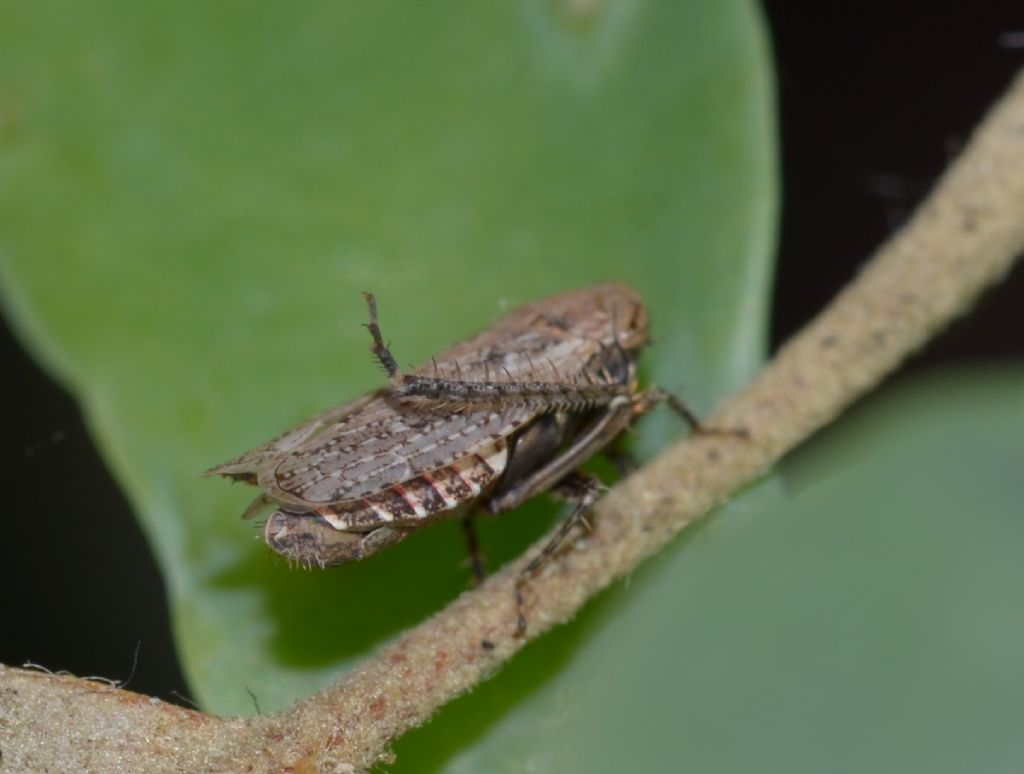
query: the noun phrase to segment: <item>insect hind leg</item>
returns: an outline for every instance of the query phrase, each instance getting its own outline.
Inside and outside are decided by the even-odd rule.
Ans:
[[[694,412],[675,394],[659,387],[654,386],[648,388],[644,391],[635,405],[635,411],[637,415],[643,414],[661,403],[666,403],[673,412],[687,423],[691,432],[696,435],[723,436],[730,436],[740,438],[749,438],[749,432],[743,428],[721,428],[713,427],[703,424]]]
[[[544,546],[541,550],[520,572],[515,585],[515,597],[518,617],[517,634],[521,637],[526,631],[527,625],[525,588],[528,583],[551,559],[576,527],[582,525],[591,530],[587,514],[605,487],[596,476],[582,471],[575,471],[566,476],[551,490],[554,495],[566,501],[574,504],[573,510],[562,522],[557,532]]]
[[[642,414],[659,404],[666,403],[670,409],[686,422],[692,433],[699,434],[708,432],[708,428],[702,424],[694,411],[675,394],[659,387],[649,387],[644,392],[636,408],[637,414]]]
[[[461,526],[473,575],[475,586],[480,586],[486,578],[487,573],[485,559],[481,549],[478,536],[475,527],[473,515],[466,515],[461,520]]]
[[[363,296],[367,303],[370,317],[370,321],[364,325],[370,333],[373,341],[371,350],[385,371],[393,387],[398,387],[404,382],[405,377],[388,347],[384,342],[378,320],[376,300],[372,293],[364,292]]]
[[[632,369],[628,356],[616,340],[616,345],[627,365],[621,381],[608,378],[595,380],[590,374],[572,375],[567,379],[560,376],[554,368],[555,381],[528,380],[520,381],[510,378],[506,381],[470,381],[406,374],[401,370],[383,338],[378,319],[376,300],[372,293],[364,292],[363,296],[367,303],[370,319],[365,325],[372,338],[371,350],[384,370],[397,397],[408,399],[422,399],[459,404],[484,403],[494,405],[513,404],[542,406],[546,409],[564,408],[574,410],[609,404],[617,397],[630,394]]]

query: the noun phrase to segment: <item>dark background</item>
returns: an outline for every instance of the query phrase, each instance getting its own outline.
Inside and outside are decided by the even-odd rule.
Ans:
[[[920,200],[987,108],[1024,64],[1024,5],[1019,1],[969,3],[909,2],[890,4],[818,3],[778,0],[766,6],[775,48],[780,99],[784,201],[772,337],[774,348],[822,307]],[[4,445],[7,497],[3,531],[0,662],[18,666],[29,660],[53,670],[131,680],[130,688],[177,702],[188,693],[173,650],[161,578],[126,503],[88,437],[78,407],[25,354],[5,327],[0,333],[0,358],[5,365],[8,405]],[[909,369],[998,358],[1024,358],[1024,271],[1018,269],[1007,283],[989,294],[979,308],[911,362]],[[59,490],[70,515],[61,521],[59,541],[48,537],[37,518],[38,493],[53,490],[53,471],[59,471]],[[103,524],[73,517],[76,502],[89,502],[89,512],[107,515]]]

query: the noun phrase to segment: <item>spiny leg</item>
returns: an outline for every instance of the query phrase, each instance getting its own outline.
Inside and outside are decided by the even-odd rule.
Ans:
[[[564,478],[552,489],[552,493],[561,499],[574,504],[573,510],[562,522],[557,532],[542,549],[522,570],[515,584],[515,596],[518,616],[517,631],[520,636],[525,633],[527,625],[524,588],[529,581],[552,557],[575,527],[583,525],[590,529],[590,525],[585,515],[597,499],[603,487],[599,480],[591,474],[581,471],[575,471]]]
[[[562,383],[530,380],[517,381],[510,377],[508,381],[464,381],[414,375],[405,375],[395,387],[395,393],[402,398],[413,399],[417,398],[455,404],[479,403],[497,405],[535,405],[546,410],[565,410],[576,411],[611,404],[616,398],[630,394],[630,386],[624,383],[573,379]]]
[[[750,433],[745,429],[723,428],[710,427],[702,423],[694,412],[676,395],[659,387],[649,387],[643,393],[635,405],[637,415],[641,415],[660,403],[666,403],[670,409],[685,421],[694,435],[721,435],[748,438]]]
[[[622,381],[612,381],[608,376],[595,380],[589,373],[559,381],[527,380],[517,381],[510,376],[507,381],[465,381],[403,373],[383,339],[378,320],[376,301],[372,293],[363,292],[369,310],[370,320],[365,326],[373,337],[372,351],[384,369],[397,396],[404,398],[418,398],[455,403],[471,403],[476,402],[498,404],[509,403],[542,405],[547,409],[567,408],[577,410],[611,403],[616,397],[630,394],[629,375]]]
[[[637,405],[637,413],[641,414],[661,403],[666,403],[670,409],[686,422],[692,432],[696,434],[707,432],[705,427],[694,412],[676,395],[659,387],[649,387],[643,394]]]
[[[487,575],[485,562],[475,528],[473,515],[466,515],[460,521],[474,578],[474,585],[478,586],[483,583]]]
[[[384,343],[378,321],[376,301],[372,293],[364,292],[363,296],[368,305],[370,320],[365,326],[370,333],[373,341],[372,351],[384,369],[392,385],[396,387],[402,384],[405,377],[391,353],[388,346]]]

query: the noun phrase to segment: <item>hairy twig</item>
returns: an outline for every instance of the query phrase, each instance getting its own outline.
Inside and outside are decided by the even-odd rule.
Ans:
[[[90,681],[0,667],[0,748],[4,763],[17,770],[168,771],[363,771],[385,757],[389,744],[407,730],[425,722],[439,707],[488,677],[530,639],[572,616],[588,598],[620,577],[738,489],[764,473],[776,461],[876,384],[1004,275],[1024,248],[1024,74],[1020,75],[913,218],[817,318],[784,347],[756,379],[708,420],[715,426],[747,429],[750,438],[708,434],[680,442],[599,502],[585,550],[564,552],[531,581],[528,635],[516,637],[515,580],[523,562],[513,564],[408,633],[328,689],[277,715],[244,719],[211,717]]]

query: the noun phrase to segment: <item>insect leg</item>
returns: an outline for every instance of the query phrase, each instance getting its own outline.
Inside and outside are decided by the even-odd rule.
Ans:
[[[636,415],[635,408],[632,402],[626,402],[603,411],[579,432],[569,445],[548,462],[519,480],[509,481],[496,489],[484,505],[485,511],[495,514],[510,510],[537,495],[550,490],[559,483],[570,473],[603,448],[628,427]]]
[[[623,381],[594,381],[590,375],[561,381],[495,381],[488,379],[481,381],[465,381],[403,373],[384,341],[378,320],[376,301],[372,293],[363,292],[369,310],[370,320],[365,326],[372,336],[372,351],[384,369],[396,394],[403,398],[418,398],[453,403],[467,403],[476,402],[500,404],[540,405],[547,409],[567,408],[574,410],[608,404],[617,396],[629,394],[632,369],[628,367]]]
[[[520,635],[525,633],[527,625],[524,590],[527,583],[550,559],[563,543],[574,528],[582,524],[590,528],[585,515],[597,499],[603,487],[599,480],[591,474],[580,471],[576,471],[566,476],[551,492],[564,500],[575,504],[573,510],[562,522],[557,532],[521,572],[516,582],[515,593],[518,617],[517,630]]]
[[[392,385],[396,387],[402,384],[405,377],[391,353],[388,346],[384,343],[378,321],[376,301],[373,293],[366,292],[362,293],[368,305],[370,320],[365,326],[370,333],[373,341],[372,351],[384,369]]]
[[[486,578],[486,570],[485,561],[480,546],[474,523],[474,515],[466,515],[460,520],[473,573],[475,585],[479,586]]]
[[[667,403],[670,409],[685,421],[693,433],[703,433],[707,431],[695,413],[676,395],[659,387],[650,387],[645,390],[637,404],[636,410],[638,414],[644,413],[660,403]]]
[[[399,397],[410,399],[418,398],[452,404],[485,403],[496,405],[535,405],[546,410],[566,409],[575,411],[608,404],[620,396],[627,395],[632,391],[629,383],[602,381],[596,381],[589,377],[561,382],[535,381],[464,381],[430,377],[413,374],[401,376],[398,382],[391,380]]]
[[[700,435],[724,435],[742,438],[748,438],[750,433],[745,429],[717,428],[704,425],[695,414],[679,397],[668,391],[658,387],[649,387],[642,394],[636,404],[635,410],[638,415],[644,413],[662,402],[667,403],[670,409],[684,420],[688,425],[692,433]]]

